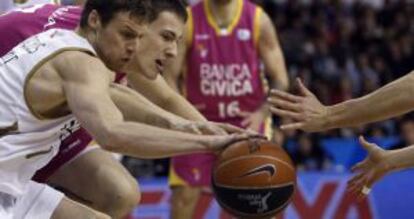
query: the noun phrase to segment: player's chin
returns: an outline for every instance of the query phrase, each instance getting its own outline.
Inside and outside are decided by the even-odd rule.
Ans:
[[[106,63],[106,67],[108,68],[112,71],[119,72],[124,72],[124,71],[126,67],[127,66],[125,62],[118,61],[120,62],[116,62]]]
[[[159,72],[155,70],[148,70],[144,72],[144,76],[148,79],[151,80],[155,80],[160,72]]]

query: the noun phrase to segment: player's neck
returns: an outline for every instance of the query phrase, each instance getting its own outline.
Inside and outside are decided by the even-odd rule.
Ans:
[[[74,31],[79,35],[82,37],[87,39],[87,35],[85,30],[79,26],[77,26]]]
[[[209,0],[209,9],[213,16],[217,24],[222,28],[228,27],[235,17],[237,13],[238,5],[239,0]]]
[[[84,28],[82,28],[78,26],[75,30],[76,33],[87,40],[89,43],[90,44],[93,46],[95,43],[96,38],[96,34],[92,33],[88,30]]]

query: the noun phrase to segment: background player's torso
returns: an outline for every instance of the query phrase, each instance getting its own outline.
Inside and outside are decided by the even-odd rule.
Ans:
[[[0,38],[0,56],[4,55],[18,44],[29,37],[48,29],[55,28],[69,29],[72,30],[76,27],[79,21],[82,10],[82,7],[68,6],[63,7],[58,5],[50,4],[45,4],[43,5],[37,5],[30,7],[15,10],[0,16],[0,29],[8,30],[1,33]]]
[[[201,2],[191,8],[192,14],[192,44],[188,51],[187,64],[187,72],[184,82],[185,95],[209,120],[230,122],[240,120],[237,115],[237,111],[247,111],[251,112],[256,110],[260,107],[264,100],[264,92],[262,76],[260,70],[260,62],[256,45],[257,17],[257,7],[247,1],[239,0],[239,6],[237,14],[232,23],[228,28],[224,30],[217,27],[211,14],[208,9],[208,1]]]

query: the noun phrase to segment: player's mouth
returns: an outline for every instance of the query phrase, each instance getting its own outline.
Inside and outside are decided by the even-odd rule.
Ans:
[[[122,62],[125,63],[129,62],[131,58],[122,58]]]
[[[164,71],[164,62],[160,59],[158,59],[154,62],[156,63],[156,67],[158,72],[161,73]]]

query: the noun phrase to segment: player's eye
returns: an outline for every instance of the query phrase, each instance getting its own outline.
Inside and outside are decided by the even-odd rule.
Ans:
[[[138,36],[137,34],[130,31],[126,31],[124,30],[120,32],[123,38],[128,40],[133,39],[138,37]]]
[[[164,40],[164,41],[171,42],[175,40],[175,37],[170,34],[166,33],[162,34],[162,36]]]

